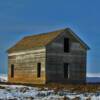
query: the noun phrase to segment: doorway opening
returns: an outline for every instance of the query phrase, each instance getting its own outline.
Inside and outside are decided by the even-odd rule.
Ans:
[[[69,64],[68,63],[64,63],[64,78],[68,79],[69,77]]]

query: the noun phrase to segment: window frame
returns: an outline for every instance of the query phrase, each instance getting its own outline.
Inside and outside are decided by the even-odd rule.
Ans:
[[[64,40],[64,51],[65,53],[69,53],[70,51],[70,42],[69,38],[65,37]]]
[[[39,63],[41,62],[37,63],[37,77],[40,78],[41,76],[41,63]]]
[[[11,64],[11,78],[14,78],[14,66],[15,68],[14,64]]]

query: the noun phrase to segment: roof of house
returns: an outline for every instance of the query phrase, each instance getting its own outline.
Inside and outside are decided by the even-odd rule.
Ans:
[[[35,35],[29,36],[24,37],[24,38],[15,44],[15,45],[8,49],[8,52],[14,52],[22,50],[33,49],[31,48],[38,47],[45,46],[55,39],[56,37],[67,30],[68,31],[83,45],[86,49],[90,49],[89,48],[86,43],[83,42],[71,29],[67,28],[63,29],[51,32],[39,34]]]

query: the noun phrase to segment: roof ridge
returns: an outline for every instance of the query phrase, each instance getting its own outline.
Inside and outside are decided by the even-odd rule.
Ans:
[[[37,35],[41,36],[39,35],[45,35],[56,32],[63,31],[67,29],[70,29],[68,28],[64,28],[62,29],[51,31],[46,32],[42,33],[39,33],[35,34],[28,36],[30,35],[23,37],[26,38],[32,37],[35,36],[39,36]]]

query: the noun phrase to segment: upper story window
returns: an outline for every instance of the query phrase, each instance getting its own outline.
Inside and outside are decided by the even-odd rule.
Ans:
[[[69,38],[64,38],[64,52],[69,52],[70,50]]]

